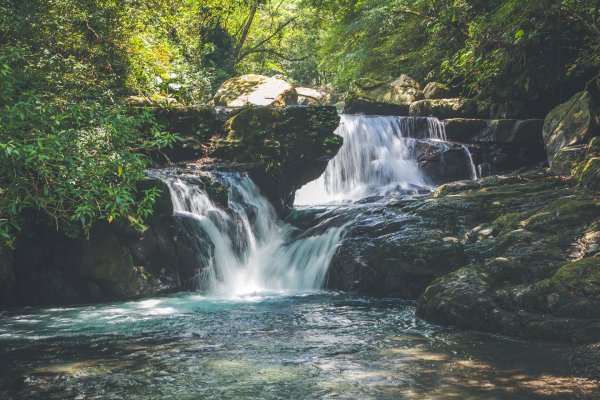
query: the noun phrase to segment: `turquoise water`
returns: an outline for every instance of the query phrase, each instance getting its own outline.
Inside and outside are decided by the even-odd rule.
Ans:
[[[594,398],[597,388],[593,383],[575,379],[568,371],[569,346],[550,343],[535,343],[433,326],[416,318],[413,303],[389,299],[374,299],[343,294],[318,292],[298,295],[276,293],[230,298],[207,297],[197,294],[185,294],[128,302],[65,308],[27,308],[0,313],[0,398],[85,399],[449,399]]]

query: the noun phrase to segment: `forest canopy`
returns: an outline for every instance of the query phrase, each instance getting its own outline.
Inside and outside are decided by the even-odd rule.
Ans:
[[[405,73],[422,82],[434,80],[449,84],[464,95],[504,100],[517,98],[532,101],[574,89],[580,90],[584,82],[597,73],[600,62],[600,0],[154,0],[0,0],[0,236],[9,244],[24,225],[26,210],[44,214],[59,227],[76,235],[88,231],[93,221],[125,217],[141,229],[158,193],[151,191],[140,193],[136,185],[151,162],[150,153],[173,143],[178,138],[165,132],[150,113],[126,106],[130,96],[175,98],[180,104],[195,105],[208,103],[221,83],[231,76],[248,73],[282,76],[296,84],[319,87],[343,93],[359,79],[386,81]]]

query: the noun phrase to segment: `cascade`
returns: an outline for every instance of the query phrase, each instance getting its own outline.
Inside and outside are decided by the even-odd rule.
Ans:
[[[435,118],[423,118],[380,116],[342,115],[341,124],[336,133],[344,138],[344,144],[336,156],[332,159],[323,175],[318,179],[302,187],[296,194],[296,204],[301,205],[338,203],[355,201],[373,196],[382,196],[398,193],[409,194],[424,190],[431,190],[435,186],[420,170],[414,154],[414,146],[419,141],[424,141],[437,146],[445,146],[446,138],[444,123]],[[466,165],[472,178],[476,178],[476,170],[470,153],[466,146],[462,146],[470,165]]]
[[[328,265],[344,232],[344,227],[333,227],[314,234],[307,232],[300,236],[294,227],[279,220],[272,206],[247,175],[239,173],[211,173],[211,178],[227,186],[229,190],[229,206],[227,210],[216,205],[198,184],[193,182],[194,177],[164,172],[155,172],[169,187],[175,214],[186,221],[186,228],[195,230],[191,233],[199,241],[209,242],[210,254],[196,266],[201,272],[196,287],[210,292],[231,295],[240,295],[269,290],[317,290],[323,287]],[[197,247],[207,249],[206,245]]]

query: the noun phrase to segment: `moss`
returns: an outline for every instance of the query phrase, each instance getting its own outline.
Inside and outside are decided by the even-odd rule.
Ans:
[[[575,169],[578,181],[581,187],[591,190],[600,190],[600,157],[588,157],[579,167]]]
[[[532,230],[551,233],[557,233],[558,230],[564,230],[568,228],[576,228],[580,226],[582,221],[587,221],[591,218],[597,217],[600,212],[600,201],[588,198],[579,198],[574,196],[570,198],[563,198],[553,201],[542,208],[526,220],[522,222],[522,226],[528,230]]]
[[[559,269],[550,280],[553,284],[562,288],[570,293],[570,294],[595,298],[600,300],[600,258],[593,257],[569,263]]]
[[[506,230],[513,230],[518,228],[521,223],[530,213],[525,212],[512,212],[501,215],[492,222],[493,229],[495,233],[499,233]]]

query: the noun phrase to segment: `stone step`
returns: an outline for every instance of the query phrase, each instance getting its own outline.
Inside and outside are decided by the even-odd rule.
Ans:
[[[449,141],[453,141],[467,143],[488,143],[511,144],[526,146],[544,146],[544,144],[542,132],[544,121],[540,119],[526,119],[522,120],[510,119],[499,119],[495,120],[477,119],[454,118],[445,120],[446,128],[446,134]]]

